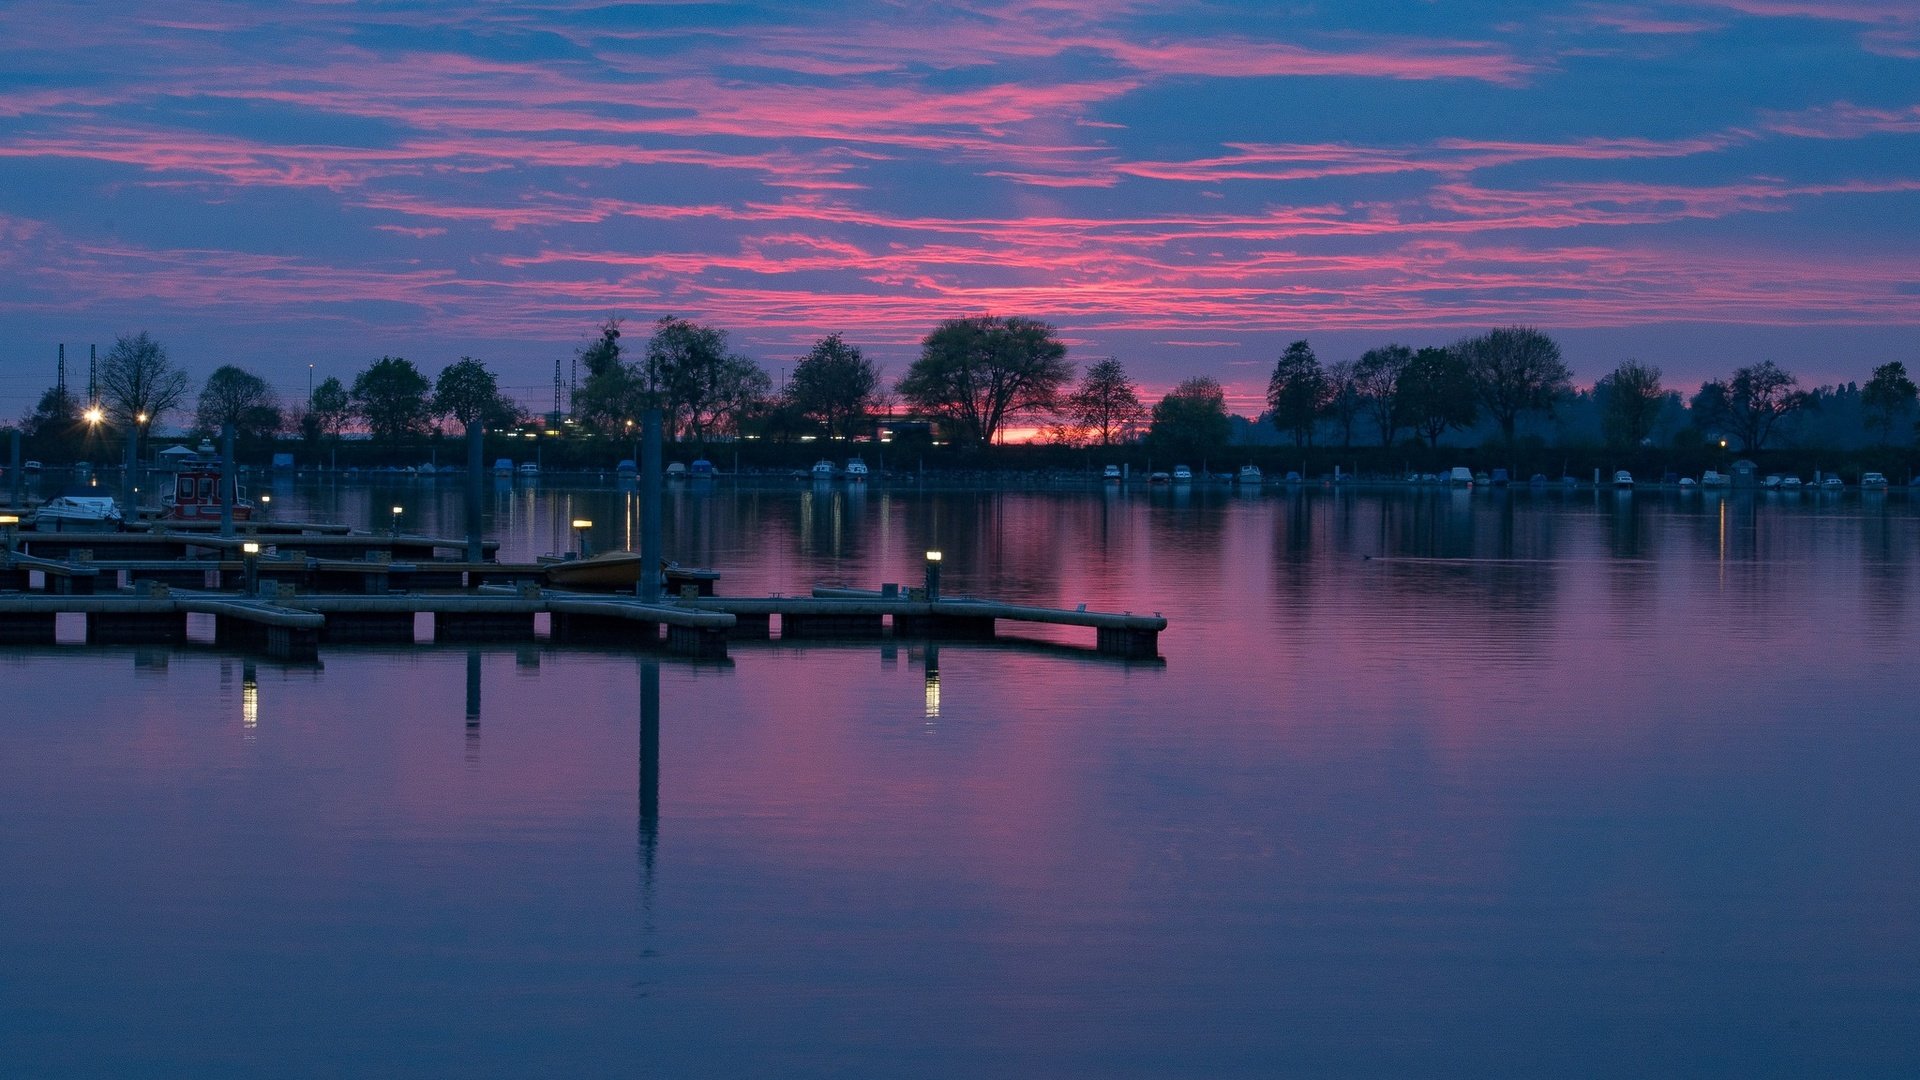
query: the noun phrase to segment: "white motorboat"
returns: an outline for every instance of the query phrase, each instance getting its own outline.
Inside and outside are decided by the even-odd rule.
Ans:
[[[834,477],[837,471],[835,466],[830,460],[820,459],[812,466],[811,473],[812,478],[817,481],[830,480]]]
[[[1634,479],[1629,470],[1619,470],[1613,475],[1612,486],[1617,489],[1630,489],[1634,487]]]
[[[1122,472],[1120,466],[1113,464],[1107,464],[1103,470],[1103,480],[1107,482],[1119,482],[1122,478]]]
[[[1731,477],[1714,470],[1706,470],[1701,477],[1700,484],[1703,488],[1725,488],[1731,486]]]
[[[112,497],[87,494],[59,495],[39,507],[34,517],[35,527],[37,531],[114,531],[119,529],[123,520],[122,513],[116,501]]]
[[[1237,482],[1244,487],[1257,488],[1263,484],[1263,472],[1257,465],[1247,464],[1239,468],[1237,475]]]
[[[1863,473],[1860,483],[1862,490],[1886,490],[1889,485],[1885,475],[1879,472],[1871,471]]]
[[[1193,474],[1191,469],[1187,465],[1181,464],[1174,467],[1172,474],[1172,481],[1176,483],[1190,483],[1193,479]]]
[[[847,479],[851,482],[865,481],[869,475],[869,468],[859,456],[848,459],[844,470]]]

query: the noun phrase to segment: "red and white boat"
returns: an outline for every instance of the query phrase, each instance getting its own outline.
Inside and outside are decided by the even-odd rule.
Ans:
[[[172,489],[162,495],[161,519],[180,521],[218,521],[221,517],[223,503],[221,473],[218,465],[188,465],[175,475]],[[252,518],[256,507],[241,494],[236,482],[232,516],[234,521],[246,521]]]

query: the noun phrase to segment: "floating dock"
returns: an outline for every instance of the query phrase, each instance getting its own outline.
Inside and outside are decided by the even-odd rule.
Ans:
[[[776,625],[783,641],[885,637],[939,640],[992,640],[1002,623],[1092,628],[1098,653],[1127,658],[1152,658],[1167,620],[1160,616],[1059,609],[961,597],[945,598],[894,586],[871,590],[819,587],[804,596],[734,597],[712,595],[714,573],[683,572],[678,595],[647,603],[629,594],[579,592],[547,587],[547,564],[508,564],[433,557],[443,550],[465,550],[465,542],[378,534],[223,537],[188,534],[65,533],[18,536],[0,558],[0,644],[53,644],[57,615],[83,615],[91,644],[186,642],[188,615],[213,616],[216,642],[292,660],[313,659],[323,643],[412,643],[417,615],[430,615],[436,641],[534,640],[536,615],[548,616],[551,641],[655,647],[695,658],[725,658],[729,641],[768,640]],[[271,543],[272,551],[245,552],[243,545]]]

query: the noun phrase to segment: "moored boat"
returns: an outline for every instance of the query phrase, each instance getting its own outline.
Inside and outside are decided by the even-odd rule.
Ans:
[[[811,475],[814,480],[831,480],[837,472],[836,468],[830,460],[820,459],[812,466]]]
[[[632,591],[638,583],[642,559],[638,552],[616,550],[587,558],[563,558],[549,555],[538,557],[549,583],[555,587],[588,591]],[[701,595],[713,595],[713,583],[720,577],[716,571],[682,567],[678,564],[663,560],[661,564],[663,595],[677,595],[684,585],[693,584]]]
[[[861,458],[856,456],[848,460],[845,469],[845,475],[850,482],[865,481],[869,475],[868,467]]]
[[[34,514],[33,520],[35,531],[115,531],[121,527],[123,516],[115,499],[90,493],[62,494],[44,503]]]
[[[1257,465],[1247,464],[1239,468],[1236,479],[1239,484],[1246,487],[1260,487],[1264,479],[1262,470]]]
[[[224,496],[221,471],[217,464],[211,465],[202,463],[184,466],[175,476],[172,489],[162,495],[161,519],[180,521],[205,521],[221,519]],[[251,521],[255,508],[253,503],[245,498],[236,480],[231,518],[236,521]]]

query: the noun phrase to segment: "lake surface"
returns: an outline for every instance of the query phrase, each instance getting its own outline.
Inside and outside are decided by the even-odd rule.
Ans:
[[[1913,695],[1920,515],[1905,495],[1723,496],[1612,492],[924,490],[911,486],[669,489],[667,554],[723,571],[722,593],[802,592],[814,582],[918,583],[928,548],[942,550],[945,592],[1167,615],[1157,662],[1097,657],[1084,629],[985,644],[735,642],[727,662],[534,645],[323,648],[319,665],[287,665],[214,648],[0,648],[0,1075],[27,1077],[661,1077],[1910,1076],[1920,1073],[1920,731]],[[597,549],[638,543],[632,493],[549,484],[490,489],[489,527],[509,559],[566,548],[581,516]],[[275,516],[325,516],[458,535],[461,489],[447,485],[281,486]]]

